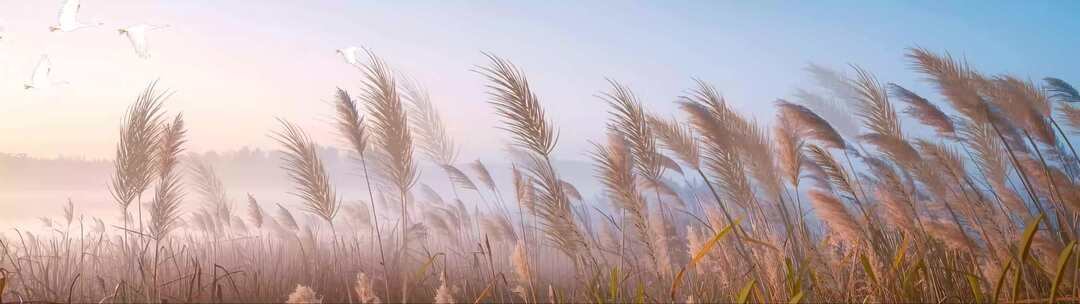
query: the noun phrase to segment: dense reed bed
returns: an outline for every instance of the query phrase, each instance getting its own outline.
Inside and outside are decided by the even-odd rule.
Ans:
[[[212,166],[183,157],[186,135],[182,116],[167,114],[167,93],[149,85],[124,117],[110,188],[121,220],[114,224],[78,216],[78,206],[69,202],[61,220],[49,220],[47,233],[14,230],[0,241],[0,301],[95,302],[513,302],[517,303],[618,302],[1048,302],[1080,300],[1080,215],[1080,162],[1069,137],[1080,130],[1080,92],[1055,77],[1036,81],[1005,74],[986,74],[947,54],[917,48],[906,50],[906,61],[937,91],[913,92],[901,84],[880,82],[871,72],[853,65],[848,73],[812,65],[806,69],[817,85],[775,101],[776,116],[768,126],[732,107],[712,85],[699,79],[676,99],[679,116],[663,117],[650,112],[630,88],[614,80],[596,95],[610,107],[607,137],[593,141],[595,176],[604,188],[603,199],[588,200],[553,166],[559,131],[521,69],[504,59],[487,53],[488,62],[474,69],[486,81],[491,105],[512,144],[508,174],[495,174],[482,161],[459,162],[456,141],[447,133],[436,103],[417,81],[406,79],[375,54],[368,51],[357,95],[338,88],[330,112],[341,143],[347,147],[368,192],[362,197],[341,197],[317,152],[318,146],[301,128],[283,119],[272,133],[285,157],[282,170],[296,186],[289,191],[303,205],[264,204],[248,193],[246,202],[235,203]],[[417,181],[422,174],[445,176],[452,192],[440,193]],[[439,172],[420,172],[422,162],[431,162]]]

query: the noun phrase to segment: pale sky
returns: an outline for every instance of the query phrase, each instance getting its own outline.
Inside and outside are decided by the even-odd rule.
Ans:
[[[601,138],[607,107],[594,95],[607,88],[605,76],[620,81],[634,89],[649,108],[661,113],[673,113],[672,100],[692,85],[691,76],[711,82],[740,110],[770,121],[772,100],[789,95],[795,87],[810,85],[801,69],[811,62],[841,69],[854,62],[876,73],[883,82],[898,82],[932,98],[933,92],[904,61],[905,48],[915,45],[963,56],[985,72],[1008,72],[1034,79],[1050,76],[1080,83],[1080,66],[1074,59],[1080,46],[1078,2],[1005,3],[977,2],[870,4],[861,1],[799,2],[686,1],[666,2],[610,1],[533,1],[329,1],[83,0],[80,20],[105,22],[105,26],[66,33],[50,33],[47,28],[55,23],[60,0],[0,0],[0,24],[6,31],[0,44],[0,151],[48,157],[60,155],[106,158],[113,153],[121,116],[140,90],[153,79],[178,92],[165,104],[170,113],[183,112],[188,122],[191,150],[232,149],[248,146],[275,149],[268,132],[276,129],[275,116],[293,120],[324,144],[338,144],[329,127],[331,106],[327,103],[337,86],[355,90],[361,74],[333,52],[338,48],[365,45],[398,69],[425,84],[444,116],[451,132],[462,145],[462,159],[497,156],[508,137],[494,128],[498,123],[484,93],[482,78],[469,70],[484,62],[483,50],[511,60],[524,69],[561,133],[559,155],[584,159],[589,140]],[[168,24],[171,28],[147,34],[152,58],[141,60],[116,29],[139,23]],[[22,87],[42,53],[52,57],[54,78],[72,84],[47,91],[26,91]]]

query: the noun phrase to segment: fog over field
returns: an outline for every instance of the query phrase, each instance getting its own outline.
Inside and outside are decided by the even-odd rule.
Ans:
[[[26,155],[0,155],[0,180],[4,181],[0,186],[0,210],[6,210],[0,216],[1,229],[21,227],[40,230],[40,217],[56,216],[69,199],[78,204],[86,215],[114,221],[117,216],[113,211],[115,204],[107,189],[107,181],[111,176],[113,168],[109,161],[80,158],[32,158]],[[245,148],[237,151],[208,152],[189,155],[213,166],[228,190],[230,201],[239,204],[246,201],[248,193],[256,195],[269,204],[280,203],[291,206],[301,204],[299,200],[290,194],[292,186],[281,166],[281,155],[273,151]],[[349,201],[358,200],[366,195],[366,188],[360,167],[349,162],[349,153],[333,148],[325,148],[320,153],[324,160],[328,171],[342,197]],[[584,195],[601,199],[599,186],[592,178],[592,169],[588,163],[575,161],[557,162],[557,166],[564,169],[567,180],[580,180],[579,187]],[[445,174],[437,167],[428,165],[421,168],[424,173],[423,183],[440,192],[451,192]],[[493,160],[485,163],[492,168],[494,177],[508,179],[509,164]],[[188,198],[190,211],[194,211],[200,198],[193,196]],[[468,195],[469,199],[481,199],[474,195]]]

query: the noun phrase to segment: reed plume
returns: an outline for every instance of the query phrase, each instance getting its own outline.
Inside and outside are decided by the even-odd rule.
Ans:
[[[360,226],[371,226],[372,222],[370,214],[365,202],[361,202],[352,204],[346,204],[342,207],[343,211],[347,214],[348,218],[352,219],[354,222]]]
[[[438,206],[446,204],[443,198],[433,189],[428,185],[420,182],[420,192],[425,200],[430,204]]]
[[[816,145],[810,144],[806,149],[808,158],[814,162],[822,171],[825,174],[824,179],[842,192],[852,197],[856,197],[855,189],[849,175],[837,161],[833,157],[831,153]]]
[[[489,214],[479,216],[479,222],[485,234],[491,237],[491,239],[497,242],[501,241],[514,242],[518,239],[513,226],[508,219],[502,216],[497,216]]]
[[[857,114],[864,122],[864,127],[868,129],[873,133],[896,138],[903,139],[903,133],[900,124],[900,120],[896,112],[888,98],[887,90],[879,83],[874,75],[858,66],[852,66],[858,76],[851,82],[857,93],[855,97],[858,102],[856,104]]]
[[[684,259],[681,253],[680,247],[669,219],[670,214],[665,207],[673,201],[663,202],[661,194],[672,198],[676,204],[683,205],[677,194],[663,179],[664,172],[670,165],[664,164],[671,161],[659,153],[652,125],[648,120],[648,116],[641,103],[630,89],[614,81],[608,80],[612,87],[611,92],[604,93],[600,96],[612,107],[609,111],[614,117],[608,127],[619,139],[612,141],[614,146],[625,145],[632,156],[621,156],[621,158],[628,159],[631,166],[640,174],[640,181],[648,188],[653,190],[659,209],[651,217],[647,209],[641,208],[639,216],[650,216],[651,227],[637,227],[653,230],[653,241],[644,243],[651,252],[650,257],[658,267],[658,272],[668,275],[674,275],[673,264],[682,263]],[[637,190],[632,188],[625,190],[634,192],[620,195],[625,200],[632,198]],[[628,182],[635,183],[637,179],[634,174],[630,173]],[[646,233],[639,233],[639,237],[643,239],[650,236]],[[601,170],[601,176],[607,175],[609,170]],[[643,206],[647,202],[642,198],[640,202]]]
[[[467,168],[470,168],[477,176],[481,183],[494,193],[498,194],[497,187],[493,178],[490,172],[484,164],[478,159],[473,162],[474,163],[469,164]]]
[[[557,134],[549,121],[545,118],[544,111],[537,96],[532,92],[527,80],[520,70],[507,61],[490,54],[485,54],[491,62],[491,67],[480,67],[478,72],[484,76],[488,82],[488,94],[491,99],[490,104],[495,107],[496,112],[503,120],[506,126],[500,128],[510,133],[514,139],[514,144],[540,155],[548,156],[554,148],[557,140]]]
[[[827,120],[841,135],[848,137],[854,137],[858,135],[858,125],[846,104],[841,102],[837,97],[827,98],[820,94],[802,89],[796,89],[793,95],[798,104],[804,105]],[[843,99],[849,100],[852,98],[844,98]]]
[[[67,226],[70,226],[74,220],[75,210],[74,211],[74,206],[72,200],[68,198],[66,203],[64,206],[63,213],[65,221]]]
[[[252,222],[256,229],[262,228],[264,221],[264,212],[258,203],[254,196],[249,193],[248,195],[248,216],[250,221]]]
[[[1001,115],[1007,116],[1009,124],[1021,129],[1046,145],[1055,146],[1056,138],[1052,128],[1047,119],[1051,117],[1049,100],[1041,88],[1037,88],[1033,83],[1021,80],[1009,75],[995,77],[982,87],[986,91],[985,95],[989,96],[989,101],[1000,110]]]
[[[362,65],[364,93],[362,98],[370,115],[372,130],[375,140],[375,146],[384,157],[378,163],[384,177],[396,188],[401,209],[402,244],[401,242],[402,254],[407,260],[409,244],[408,239],[411,228],[409,224],[408,193],[417,180],[419,173],[413,158],[414,149],[408,115],[398,91],[398,86],[392,72],[383,60],[370,51],[366,51],[369,63]],[[407,272],[403,277],[402,302],[407,302],[409,277]]]
[[[685,164],[691,168],[696,169],[700,169],[700,155],[699,144],[691,130],[675,121],[656,117],[650,117],[649,121],[656,136],[667,150],[672,152]]]
[[[452,184],[463,189],[477,191],[478,189],[473,181],[466,174],[456,167],[452,165],[440,165],[449,177]]]
[[[922,158],[918,151],[907,141],[900,137],[885,135],[877,133],[866,134],[860,137],[861,140],[874,146],[883,154],[890,159],[907,170],[915,170],[914,167],[918,166]]]
[[[625,140],[621,134],[609,134],[608,145],[595,145],[595,150],[593,157],[596,163],[596,176],[601,180],[605,187],[605,191],[617,207],[624,211],[634,228],[634,231],[637,235],[637,241],[641,243],[647,255],[659,274],[661,268],[660,253],[657,241],[658,237],[654,235],[654,229],[650,228],[649,211],[646,200],[637,189],[636,175],[633,170],[636,161]]]
[[[840,72],[823,66],[811,63],[803,69],[811,75],[811,79],[813,79],[818,86],[829,91],[834,97],[843,100],[852,101],[856,100],[861,93],[859,87],[848,77]]]
[[[458,150],[456,145],[447,132],[440,113],[431,101],[428,92],[418,83],[414,81],[404,81],[402,85],[403,91],[402,97],[409,103],[410,118],[417,140],[419,149],[433,162],[441,167],[455,187],[452,187],[456,197],[458,187],[468,190],[479,191],[474,183],[460,170],[453,165],[456,161]]]
[[[1075,134],[1077,129],[1080,129],[1080,110],[1075,107],[1065,103],[1059,103],[1057,107],[1060,116],[1070,128],[1074,130],[1072,134]]]
[[[744,208],[748,208],[750,203],[754,200],[750,185],[745,175],[745,170],[736,149],[737,134],[719,122],[705,105],[695,102],[681,102],[681,108],[691,116],[690,121],[702,136],[706,139],[702,142],[705,146],[703,151],[705,164],[715,176],[715,180],[720,183],[727,200],[735,203]]]
[[[455,303],[455,301],[448,285],[447,284],[447,279],[444,271],[440,276],[440,285],[435,292],[434,303],[441,304],[446,304]]]
[[[999,198],[1003,204],[1015,215],[1023,217],[1030,213],[1028,207],[1021,197],[1008,185],[1009,168],[1000,138],[996,136],[992,126],[988,123],[966,123],[960,125],[959,134],[971,149],[971,158],[976,168],[985,178],[991,189]]]
[[[368,136],[364,118],[360,112],[355,101],[345,89],[338,88],[335,97],[335,103],[336,114],[335,127],[340,136],[344,137],[349,144],[352,151],[362,158],[368,150]]]
[[[155,240],[159,241],[166,237],[176,226],[181,219],[180,206],[184,195],[181,188],[181,179],[176,169],[180,160],[180,154],[184,151],[185,135],[186,131],[182,115],[177,115],[171,123],[163,126],[164,132],[159,140],[156,157],[157,165],[156,171],[158,175],[155,194],[149,210],[151,219],[150,226],[150,234]]]
[[[924,225],[927,233],[942,241],[948,246],[957,250],[974,251],[977,249],[965,232],[957,226],[950,223],[937,220],[929,221]]]
[[[834,196],[825,192],[817,190],[812,190],[807,194],[819,218],[829,226],[841,239],[851,243],[854,246],[859,246],[863,239],[862,229],[856,220],[855,216],[850,213],[842,202]]]
[[[628,88],[610,79],[609,83],[612,87],[611,92],[602,93],[601,98],[611,106],[609,113],[614,116],[609,125],[610,130],[617,133],[624,139],[635,159],[631,162],[644,180],[645,185],[653,189],[662,189],[662,177],[665,168],[657,149],[656,138],[653,133],[651,124],[649,124],[646,112],[632,91]]]
[[[120,205],[124,222],[128,223],[127,211],[130,204],[136,201],[149,186],[153,180],[155,171],[155,159],[158,139],[161,133],[162,102],[170,96],[171,92],[157,92],[155,80],[138,97],[135,103],[129,107],[124,117],[124,122],[121,127],[119,143],[115,154],[114,169],[109,191],[116,202]],[[142,222],[139,218],[141,228]]]
[[[529,151],[527,167],[535,182],[536,187],[530,201],[534,203],[536,214],[544,221],[543,226],[547,237],[555,243],[558,248],[578,265],[582,258],[591,256],[587,243],[576,222],[567,196],[551,162],[550,155],[555,146],[557,135],[545,116],[539,100],[533,92],[523,74],[511,63],[493,55],[485,54],[491,62],[491,66],[478,68],[478,73],[482,74],[488,81],[487,87],[491,102],[506,126],[501,128],[511,133],[515,145]]]
[[[282,130],[274,133],[275,140],[282,146],[283,158],[284,163],[282,167],[288,174],[289,178],[294,184],[294,190],[291,194],[302,200],[307,211],[323,219],[332,227],[334,218],[340,209],[341,204],[340,199],[330,181],[329,176],[318,153],[316,144],[300,129],[287,121],[279,119]]]
[[[285,303],[293,304],[306,303],[322,303],[322,299],[317,297],[316,293],[309,287],[301,285],[297,285],[296,289],[291,293],[289,294]]]
[[[449,210],[436,209],[434,210],[428,210],[422,213],[423,222],[435,229],[438,232],[442,232],[447,239],[455,240],[455,244],[458,240],[456,232],[457,227],[451,227],[448,221],[444,215],[450,214]]]
[[[531,290],[532,283],[532,276],[524,241],[523,240],[516,243],[512,254],[510,258],[516,280],[516,285],[513,289],[514,293],[519,295],[524,300],[528,301],[529,297],[529,290]]]
[[[580,191],[572,184],[564,180],[559,181],[563,189],[566,196],[571,199],[582,202],[583,198]]]
[[[354,290],[360,303],[369,304],[376,304],[381,303],[381,299],[375,294],[375,290],[372,286],[372,280],[365,274],[367,273],[360,272],[357,276],[356,282],[354,286]]]
[[[911,60],[915,70],[926,75],[937,87],[940,93],[945,96],[955,109],[974,122],[979,123],[987,123],[991,120],[989,106],[978,90],[980,76],[965,63],[954,59],[950,54],[939,55],[923,48],[911,48],[906,56]]]
[[[530,177],[526,177],[516,166],[512,170],[512,179],[515,190],[515,196],[519,203],[521,208],[529,210],[531,213],[535,213],[535,206],[534,202],[535,194],[535,190],[534,183]]]
[[[232,214],[232,206],[229,200],[226,188],[211,164],[193,158],[190,162],[195,181],[197,191],[204,201],[211,209],[217,220],[227,222],[231,220]]]
[[[293,231],[299,230],[298,224],[295,218],[289,210],[283,206],[277,203],[278,209],[278,220],[282,222],[286,227]]]
[[[1048,77],[1043,79],[1047,86],[1048,91],[1052,93],[1050,97],[1059,101],[1073,103],[1080,102],[1080,92],[1066,81],[1056,78]]]
[[[917,231],[916,220],[916,211],[911,203],[899,193],[890,187],[881,185],[875,188],[876,196],[884,208],[885,219],[892,225],[910,233],[911,232]]]
[[[350,145],[352,152],[359,157],[368,193],[371,214],[370,218],[375,235],[380,255],[380,261],[383,267],[384,273],[388,276],[388,272],[380,227],[376,210],[374,193],[368,165],[367,157],[369,150],[369,140],[364,117],[360,112],[356,102],[347,91],[339,88],[336,95],[335,108],[337,113],[335,126],[338,132]],[[389,281],[384,281],[384,289],[389,295]]]
[[[940,136],[951,139],[957,139],[956,128],[953,120],[949,117],[938,107],[922,97],[897,84],[888,84],[890,94],[909,105],[903,112],[914,118],[922,124],[933,128]]]
[[[240,232],[241,235],[244,235],[248,233],[248,229],[246,224],[244,223],[243,219],[237,216],[234,216],[229,223],[230,225],[229,227],[234,230]]]
[[[657,264],[657,271],[661,276],[657,279],[665,277],[674,277],[678,266],[686,262],[684,258],[678,254],[682,252],[686,250],[675,250],[672,239],[675,238],[675,230],[668,219],[656,209],[646,215],[649,223],[648,227],[652,230],[653,239],[652,243],[655,247],[655,251]],[[678,242],[681,243],[681,237]]]
[[[414,81],[403,81],[401,85],[402,89],[402,98],[408,102],[411,122],[417,141],[419,150],[435,163],[444,166],[451,165],[456,162],[458,148],[447,132],[440,113],[431,101],[428,92],[418,83]]]
[[[791,121],[801,132],[804,138],[816,140],[823,144],[826,148],[846,149],[847,145],[842,137],[828,122],[806,107],[783,100],[777,100],[776,105],[779,114],[782,119]]]
[[[782,174],[792,186],[797,187],[800,183],[800,177],[803,165],[804,157],[802,153],[805,142],[794,127],[792,122],[778,118],[778,123],[774,130],[774,137],[776,141],[776,153],[778,157],[778,166]]]
[[[364,66],[365,75],[363,100],[371,118],[371,126],[376,142],[375,146],[388,158],[380,161],[381,171],[392,184],[402,193],[407,192],[415,184],[418,174],[413,157],[412,133],[408,123],[408,117],[397,89],[397,84],[388,66],[374,54],[368,51],[368,56],[371,62]]]

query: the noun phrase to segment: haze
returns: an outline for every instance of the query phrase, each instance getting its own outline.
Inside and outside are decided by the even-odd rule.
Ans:
[[[648,108],[664,114],[673,110],[671,101],[691,85],[691,76],[715,83],[736,107],[765,120],[773,116],[767,104],[808,80],[799,68],[811,62],[839,68],[853,62],[875,71],[882,80],[922,85],[902,60],[902,50],[915,44],[935,50],[958,50],[976,65],[993,61],[992,72],[1008,72],[1024,76],[1054,75],[1066,79],[1080,78],[1080,69],[1072,62],[1080,39],[1066,31],[1080,26],[1070,14],[1080,8],[1072,3],[1043,4],[1013,3],[975,10],[960,4],[916,3],[867,5],[854,11],[838,3],[690,3],[677,9],[641,2],[464,3],[429,2],[397,3],[393,6],[367,1],[83,1],[80,19],[107,23],[102,27],[67,33],[49,33],[47,27],[54,24],[60,2],[0,0],[0,21],[6,32],[0,44],[0,151],[46,157],[60,155],[111,158],[121,116],[142,86],[155,79],[178,93],[166,103],[170,109],[184,112],[190,125],[191,151],[228,150],[247,146],[274,149],[267,135],[277,117],[290,118],[309,130],[321,144],[337,144],[327,125],[328,102],[335,87],[356,88],[360,75],[333,51],[351,45],[368,47],[426,86],[443,112],[452,135],[459,137],[466,157],[496,157],[505,144],[484,94],[482,79],[470,70],[483,62],[482,50],[511,59],[525,69],[561,131],[559,156],[582,159],[589,140],[601,137],[606,108],[594,95],[605,87],[605,76],[633,86]],[[127,40],[117,34],[116,29],[138,23],[169,24],[171,28],[148,35],[152,59],[136,58]],[[52,56],[54,78],[71,82],[70,86],[48,91],[26,91],[22,87],[42,53]]]

